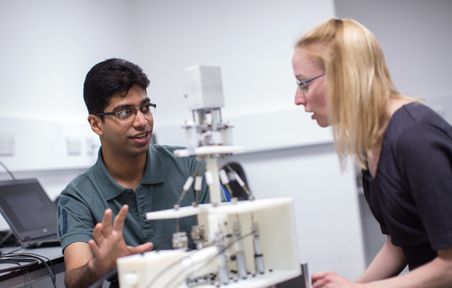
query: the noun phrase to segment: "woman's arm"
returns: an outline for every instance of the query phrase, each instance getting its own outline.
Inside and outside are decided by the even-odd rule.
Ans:
[[[397,247],[392,244],[390,236],[388,236],[385,243],[382,247],[366,270],[360,278],[358,278],[357,283],[366,283],[374,281],[388,278],[399,274],[403,270],[406,265],[406,260],[401,248]]]
[[[447,288],[452,287],[452,249],[447,249],[438,251],[438,256],[432,261],[417,268],[410,272],[397,277],[381,281],[374,282],[371,287],[376,287],[414,288],[418,287],[443,288]]]
[[[434,260],[415,269],[408,273],[398,276],[382,280],[365,283],[354,283],[339,275],[333,272],[328,272],[313,274],[313,288],[327,288],[331,287],[340,288],[362,288],[366,287],[371,288],[385,288],[389,287],[394,288],[423,288],[427,287],[432,288],[448,288],[452,287],[452,248],[438,251],[438,256]],[[381,271],[379,275],[383,275],[382,270],[378,269],[376,272]],[[377,273],[373,273],[373,277],[377,276]]]

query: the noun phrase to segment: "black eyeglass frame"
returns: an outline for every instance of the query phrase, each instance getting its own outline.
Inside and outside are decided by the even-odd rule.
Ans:
[[[297,78],[296,82],[301,91],[305,91],[309,84],[315,80],[325,75],[325,73],[322,73],[318,75],[308,79],[304,80],[298,80]]]
[[[141,113],[145,114],[149,113],[148,112],[144,112],[143,113],[142,108],[146,107],[152,114],[151,109],[148,108],[151,107],[153,107],[153,109],[156,109],[157,105],[154,103],[149,102],[145,104],[141,104],[139,108],[132,106],[121,107],[120,110],[116,111],[108,112],[103,112],[97,113],[94,115],[99,116],[114,116],[121,120],[125,120],[129,118],[129,116],[128,116],[124,118],[119,115],[120,113],[124,111],[124,109],[130,109],[133,111],[133,115],[137,115],[139,109]]]

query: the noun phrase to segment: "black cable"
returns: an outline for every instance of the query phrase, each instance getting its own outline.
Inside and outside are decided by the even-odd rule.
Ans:
[[[18,255],[32,258],[37,260],[46,267],[49,276],[52,282],[54,288],[56,288],[56,274],[54,269],[53,264],[50,259],[44,256],[32,253],[18,253]],[[50,265],[47,263],[48,261],[50,264]]]
[[[47,257],[42,255],[35,254],[35,253],[28,252],[26,253],[21,253],[21,254],[29,256],[33,256],[39,258],[43,261],[44,265],[46,265],[50,270],[51,268],[51,273],[54,275],[56,275],[56,273],[54,269],[54,266],[50,258]],[[51,264],[49,266],[47,263],[47,262]],[[45,260],[42,260],[43,259]]]
[[[18,271],[18,270],[23,272],[22,273],[24,277],[24,287],[26,288],[28,283],[29,288],[30,286],[31,288],[31,280],[27,270],[20,262],[12,260],[9,262],[8,263],[17,265],[20,267],[13,267],[5,268],[0,270],[0,273]],[[2,258],[3,260],[3,257]]]
[[[16,179],[9,169],[0,161],[0,164],[10,176],[12,179],[12,180],[16,180]]]
[[[250,189],[249,188],[247,182],[246,184],[246,179],[242,179],[238,173],[228,164],[225,166],[230,169],[231,173],[232,171],[234,175],[235,173],[235,177],[239,177],[241,181],[242,181],[244,185],[240,185],[240,181],[236,179],[235,180],[239,185],[244,190],[248,197],[249,198],[253,197],[253,196]]]
[[[28,253],[26,254],[35,255],[43,261],[41,262],[46,268],[48,272],[49,277],[51,280],[54,288],[56,288],[56,275],[54,267],[52,261],[48,258],[44,256],[31,253]]]
[[[0,263],[4,263],[21,262],[35,264],[39,264],[39,261],[35,260],[36,259],[22,258],[2,258],[1,260],[0,258]]]
[[[194,173],[189,177],[192,177],[193,179],[193,181],[188,190],[185,191],[185,190],[182,191],[180,196],[178,200],[174,206],[175,207],[180,207],[180,205],[184,197],[189,190],[190,190],[192,184],[193,186],[196,179],[195,179],[198,175],[199,174],[198,167],[198,163],[195,164],[195,169]],[[195,199],[195,200],[198,205],[198,200],[196,196]]]
[[[2,257],[0,262],[1,264],[1,261],[11,263],[14,261],[17,262],[23,262],[33,264],[42,264],[47,270],[49,277],[51,280],[53,287],[56,288],[56,274],[54,269],[53,264],[50,259],[44,256],[32,253],[13,253],[11,252],[6,254]],[[50,265],[47,263],[49,261]]]
[[[9,231],[8,231],[4,237],[0,240],[0,247],[2,247],[5,242],[12,236],[13,232],[11,230]],[[1,253],[0,255],[1,257]]]
[[[191,186],[191,185],[195,185],[196,178],[198,175],[198,162],[196,162],[195,165],[194,173],[189,177],[191,177],[193,178],[193,182],[190,186],[188,190],[183,190],[177,202],[174,206],[175,207],[179,208],[182,201],[187,192],[190,190]],[[176,218],[176,232],[180,232],[180,218]],[[196,190],[194,190],[195,192],[195,201],[197,205],[199,202],[198,195],[196,195]]]

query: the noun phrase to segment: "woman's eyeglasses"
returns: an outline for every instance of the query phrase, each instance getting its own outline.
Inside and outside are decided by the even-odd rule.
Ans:
[[[298,80],[297,78],[296,82],[301,91],[306,92],[307,88],[311,82],[325,75],[325,73],[323,73],[321,74],[305,80]]]

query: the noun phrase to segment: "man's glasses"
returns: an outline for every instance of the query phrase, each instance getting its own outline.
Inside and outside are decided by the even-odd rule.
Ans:
[[[325,75],[325,73],[323,73],[321,74],[305,80],[296,80],[296,82],[298,86],[302,92],[306,92],[307,89],[310,83],[318,78],[319,78]]]
[[[109,115],[114,116],[121,120],[125,120],[130,118],[133,114],[134,117],[137,114],[138,110],[144,115],[152,114],[155,110],[156,106],[156,104],[148,102],[143,104],[141,104],[138,109],[136,106],[130,105],[126,105],[120,106],[114,109],[114,111],[110,112],[104,112],[95,114],[95,115],[100,116],[105,116]]]

